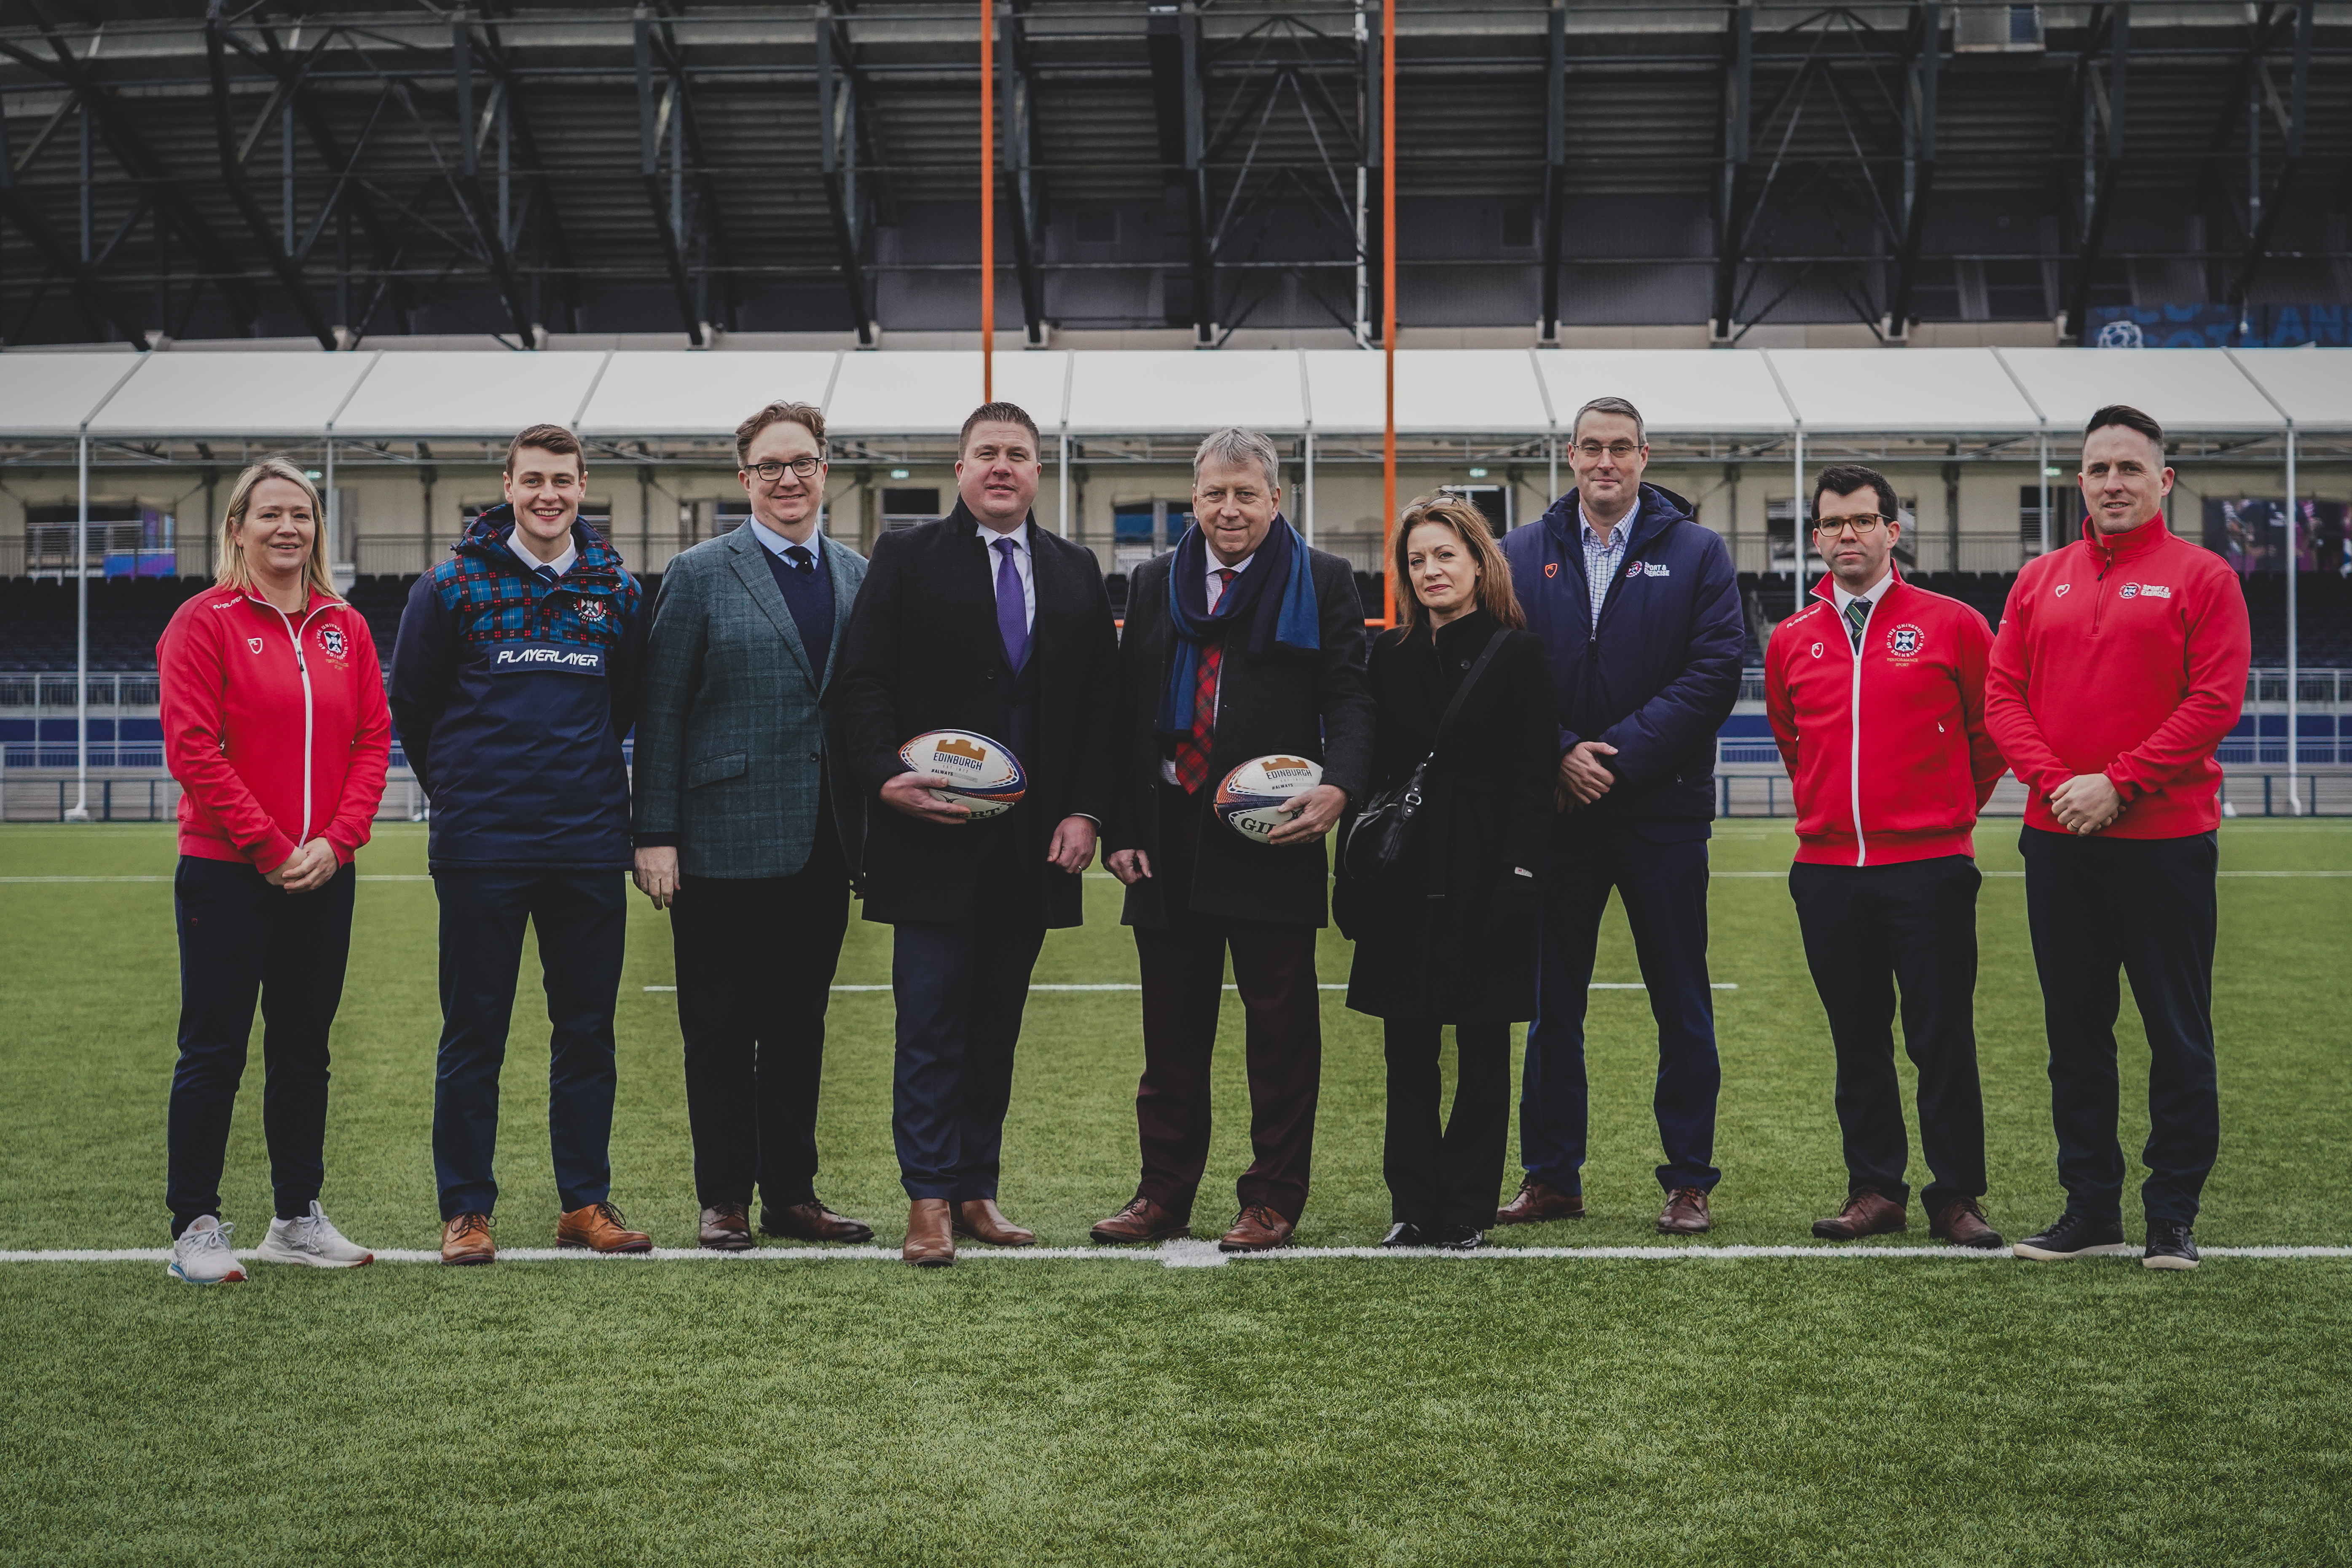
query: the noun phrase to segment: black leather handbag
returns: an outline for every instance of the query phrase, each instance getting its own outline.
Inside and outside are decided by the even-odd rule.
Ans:
[[[1440,720],[1428,753],[1401,784],[1372,795],[1347,827],[1340,847],[1340,866],[1351,879],[1378,884],[1397,873],[1406,861],[1412,831],[1423,803],[1423,782],[1439,746],[1461,707],[1509,634],[1509,627],[1498,627],[1463,679]]]

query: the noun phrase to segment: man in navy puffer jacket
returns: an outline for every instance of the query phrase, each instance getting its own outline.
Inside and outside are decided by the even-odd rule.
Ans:
[[[578,519],[585,467],[578,438],[559,426],[533,426],[514,438],[504,475],[508,501],[478,516],[448,558],[417,581],[400,623],[390,705],[409,763],[433,806],[428,856],[439,907],[440,996],[445,1021],[438,1049],[433,1142],[442,1215],[444,1263],[481,1265],[495,1257],[489,1236],[500,1077],[527,920],[538,935],[551,1026],[549,1121],[561,1214],[557,1244],[614,1253],[649,1250],[650,1237],[628,1228],[610,1201],[609,1136],[616,1081],[614,1018],[625,942],[626,875],[632,866],[629,783],[621,744],[631,728],[650,617],[641,588],[606,542]]]
[[[1524,1184],[1497,1219],[1498,1225],[1580,1216],[1588,1124],[1583,1024],[1600,923],[1612,887],[1622,898],[1660,1037],[1654,1106],[1665,1158],[1655,1173],[1668,1197],[1657,1229],[1688,1235],[1709,1229],[1708,1194],[1721,1175],[1711,1161],[1719,1072],[1706,955],[1707,863],[1717,733],[1738,698],[1745,638],[1734,566],[1721,538],[1694,521],[1683,499],[1640,481],[1648,453],[1639,413],[1622,398],[1600,398],[1580,409],[1572,431],[1571,463],[1580,483],[1535,526],[1507,533],[1502,545],[1530,626],[1549,648],[1561,759],[1555,796],[1562,810],[1539,877],[1540,951],[1536,1016],[1529,1026],[1520,1107]]]

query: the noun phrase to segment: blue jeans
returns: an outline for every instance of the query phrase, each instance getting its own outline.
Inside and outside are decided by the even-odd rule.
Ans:
[[[345,977],[356,878],[348,863],[322,889],[289,895],[248,864],[183,856],[173,879],[183,999],[168,1117],[167,1203],[174,1238],[196,1217],[220,1213],[218,1186],[257,1003],[264,1018],[263,1052],[266,1074],[262,1115],[278,1217],[301,1218],[321,1191],[329,1076],[329,1035]]]
[[[442,1216],[493,1212],[498,1190],[493,1172],[502,1068],[527,921],[536,928],[551,1032],[548,1114],[554,1177],[565,1212],[606,1200],[610,1188],[608,1146],[616,1081],[614,1017],[625,944],[626,881],[614,870],[444,868],[433,871],[439,909],[439,985],[444,1021],[437,1056],[433,1146]]]
[[[1559,837],[1549,847],[1541,868],[1537,1013],[1528,1028],[1521,1104],[1522,1163],[1528,1175],[1570,1194],[1581,1193],[1580,1173],[1588,1147],[1588,1089],[1584,1056],[1584,1020],[1601,921],[1612,888],[1622,898],[1658,1032],[1659,1056],[1654,1105],[1665,1160],[1655,1171],[1662,1187],[1713,1189],[1721,1177],[1711,1163],[1720,1074],[1706,963],[1707,844],[1703,838],[1658,844],[1630,825]]]

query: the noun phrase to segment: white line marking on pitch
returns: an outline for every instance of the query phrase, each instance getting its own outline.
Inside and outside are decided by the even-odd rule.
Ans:
[[[2011,1253],[1945,1247],[1733,1246],[1492,1247],[1464,1254],[1432,1248],[1391,1249],[1375,1247],[1287,1247],[1258,1254],[1224,1254],[1211,1240],[1167,1242],[1156,1248],[1085,1247],[976,1248],[958,1254],[960,1262],[1088,1261],[1155,1263],[1167,1268],[1214,1268],[1235,1262],[1395,1261],[1433,1260],[1465,1264],[1481,1260],[1681,1261],[1941,1259],[1963,1262],[2018,1261]],[[618,1267],[645,1262],[766,1263],[901,1263],[898,1249],[870,1247],[762,1247],[734,1255],[698,1248],[658,1248],[649,1254],[608,1257],[580,1249],[501,1248],[500,1262],[597,1263]],[[172,1256],[166,1248],[0,1251],[0,1264],[61,1263],[164,1263]],[[2296,1259],[2352,1258],[2352,1247],[2274,1246],[2200,1248],[2208,1258]],[[375,1259],[388,1263],[438,1264],[439,1253],[430,1249],[377,1249]],[[256,1261],[257,1251],[240,1250],[238,1258]],[[2122,1256],[2138,1256],[2142,1249],[2133,1247]]]
[[[0,884],[21,885],[119,884],[167,883],[174,880],[172,874],[145,874],[138,875],[0,875]],[[2224,869],[2216,873],[2221,878],[2283,879],[2352,879],[2352,869]],[[1786,870],[1714,870],[1709,875],[1716,879],[1783,879]],[[430,874],[362,874],[357,879],[363,882],[414,883],[431,882]],[[2023,870],[1990,870],[1980,873],[1987,878],[2022,879]]]
[[[1139,984],[1033,984],[1029,989],[1034,992],[1073,993],[1135,993],[1142,989]],[[829,988],[835,993],[887,993],[894,989],[889,984],[835,984]],[[1647,989],[1645,983],[1622,983],[1592,982],[1589,989],[1639,991]],[[645,993],[674,993],[678,988],[673,985],[646,985],[642,988]],[[1316,988],[1321,992],[1345,992],[1349,986],[1338,984],[1321,984]],[[1712,983],[1710,989],[1717,991],[1736,991],[1740,988],[1737,983]],[[1222,988],[1229,993],[1237,991],[1237,985],[1226,984]]]

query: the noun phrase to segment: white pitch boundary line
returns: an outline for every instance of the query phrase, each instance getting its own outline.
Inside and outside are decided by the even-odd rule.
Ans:
[[[1075,993],[1136,993],[1142,989],[1139,984],[1120,983],[1115,984],[1032,984],[1030,992]],[[837,993],[888,993],[894,989],[889,984],[832,984],[831,991]],[[1648,989],[1645,983],[1615,983],[1593,982],[1588,989],[1640,991]],[[645,993],[675,993],[678,987],[673,984],[642,986]],[[1342,984],[1319,984],[1317,988],[1320,992],[1346,992],[1349,986]],[[1738,983],[1712,983],[1709,989],[1719,991],[1738,991]],[[1222,989],[1236,993],[1237,985],[1226,984]]]
[[[2022,1261],[2005,1249],[1988,1251],[1951,1247],[1840,1247],[1833,1245],[1557,1247],[1490,1247],[1474,1251],[1366,1247],[1286,1247],[1254,1254],[1223,1254],[1213,1241],[1192,1239],[1145,1249],[1110,1247],[999,1248],[977,1247],[958,1252],[958,1262],[1083,1261],[1151,1263],[1169,1268],[1213,1268],[1237,1262],[1313,1262],[1328,1260],[1475,1262],[1480,1260],[1691,1261],[1942,1259],[1963,1262]],[[898,1249],[870,1247],[762,1247],[737,1254],[698,1248],[657,1248],[649,1254],[604,1256],[583,1249],[500,1248],[500,1262],[597,1263],[618,1267],[636,1263],[903,1263]],[[168,1248],[0,1250],[0,1264],[165,1263],[173,1256]],[[2201,1247],[2206,1258],[2287,1259],[2352,1258],[2352,1246]],[[379,1263],[439,1264],[437,1249],[376,1249]],[[258,1251],[238,1250],[239,1260],[258,1261]],[[2144,1249],[2131,1247],[2119,1256],[2138,1257]]]
[[[0,885],[51,885],[168,883],[174,879],[171,874],[137,875],[0,875]],[[2224,879],[2352,879],[2352,870],[2295,868],[2292,869],[2222,869],[2215,874]],[[1709,877],[1718,879],[1784,879],[1787,870],[1713,870]],[[418,883],[432,881],[430,874],[365,874],[357,878],[362,882]],[[2026,874],[2021,870],[1983,870],[1985,878],[2021,879]]]

